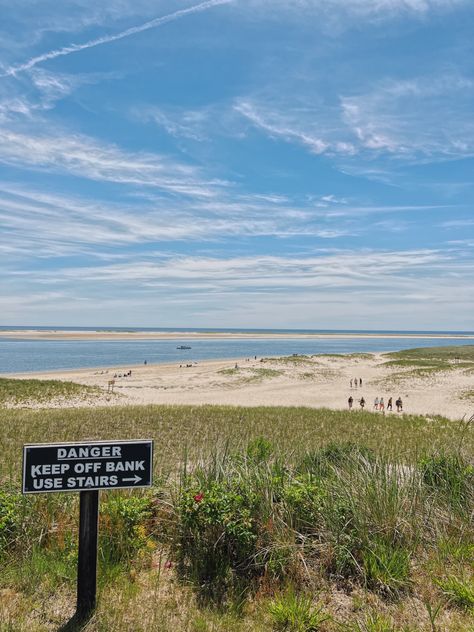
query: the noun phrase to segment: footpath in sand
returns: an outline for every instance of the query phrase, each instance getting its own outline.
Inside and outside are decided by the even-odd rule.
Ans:
[[[80,401],[60,402],[57,406],[174,404],[197,405],[206,404],[248,406],[301,406],[318,408],[347,409],[349,395],[353,396],[355,409],[359,409],[359,399],[364,396],[367,411],[373,410],[375,397],[384,397],[386,407],[389,397],[393,398],[394,412],[396,399],[400,396],[403,401],[403,411],[407,413],[444,416],[453,419],[468,417],[474,412],[474,370],[454,365],[448,371],[436,371],[425,375],[409,369],[405,370],[386,366],[387,357],[380,354],[354,354],[342,356],[293,356],[281,358],[267,358],[209,361],[178,365],[119,366],[107,369],[84,369],[59,372],[10,376],[24,378],[66,380],[85,385],[98,387],[103,393],[89,402]],[[362,379],[362,386],[354,387],[355,378]],[[112,393],[108,393],[110,380],[115,380]],[[30,407],[47,406],[39,403]],[[131,375],[125,376],[131,368]]]

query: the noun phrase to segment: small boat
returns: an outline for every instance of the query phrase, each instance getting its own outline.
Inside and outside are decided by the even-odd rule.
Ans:
[[[191,346],[182,345],[178,345],[180,346],[177,346],[177,349],[185,350],[187,349],[191,349]]]

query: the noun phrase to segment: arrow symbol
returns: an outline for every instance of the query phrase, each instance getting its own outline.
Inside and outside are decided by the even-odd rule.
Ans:
[[[137,475],[136,475],[132,478],[122,478],[123,482],[132,482],[136,484],[137,483],[143,479]]]

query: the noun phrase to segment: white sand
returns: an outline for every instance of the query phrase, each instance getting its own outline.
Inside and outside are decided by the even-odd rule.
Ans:
[[[181,341],[203,339],[240,339],[244,340],[255,339],[379,339],[383,338],[404,339],[431,339],[474,340],[474,334],[448,334],[426,333],[422,334],[402,333],[391,334],[371,333],[268,333],[258,331],[254,332],[201,332],[197,331],[167,332],[133,331],[134,332],[99,330],[95,331],[53,330],[11,330],[0,331],[0,337],[21,339],[68,340],[174,340]]]
[[[474,413],[474,401],[462,398],[463,391],[474,390],[474,374],[459,368],[429,376],[394,380],[390,377],[402,370],[382,366],[386,359],[382,354],[373,354],[369,357],[345,356],[336,357],[320,356],[309,358],[259,360],[207,361],[189,367],[176,365],[121,366],[106,370],[88,369],[34,374],[36,378],[68,380],[87,385],[100,386],[105,396],[84,405],[169,404],[214,404],[248,406],[302,406],[319,408],[346,409],[349,395],[353,396],[355,409],[361,396],[366,399],[366,410],[374,410],[374,397],[393,398],[393,409],[399,395],[404,402],[404,412],[431,415],[439,414],[455,420]],[[350,389],[350,379],[362,378],[364,386]],[[113,397],[107,394],[108,382],[116,374]],[[22,374],[10,377],[31,378],[33,374]],[[132,377],[118,377],[131,369]],[[71,401],[69,405],[76,406],[85,403]],[[67,405],[62,401],[60,407]]]

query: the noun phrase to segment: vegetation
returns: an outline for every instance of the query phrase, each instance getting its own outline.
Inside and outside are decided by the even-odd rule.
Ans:
[[[386,359],[384,366],[398,370],[381,382],[401,382],[415,378],[428,378],[433,377],[440,373],[455,370],[461,370],[471,373],[474,369],[474,345],[461,345],[457,346],[432,347],[412,349],[384,354]]]
[[[249,368],[245,367],[239,367],[235,368],[231,368],[219,370],[218,373],[223,375],[232,376],[238,376],[238,384],[245,384],[255,382],[259,382],[265,379],[277,377],[283,374],[281,370],[259,367],[256,368],[252,367]]]
[[[393,417],[389,422],[372,413],[304,409],[152,406],[37,411],[0,409],[0,566],[0,631],[54,631],[74,613],[78,494],[20,495],[22,444],[26,443],[103,438],[155,438],[155,484],[150,490],[101,493],[99,571],[100,606],[85,631],[178,630],[193,632],[333,631],[408,632],[435,630],[470,631],[473,618],[474,508],[473,427],[439,418],[430,421],[414,416]]]
[[[30,405],[36,403],[48,402],[50,403],[56,400],[68,400],[76,398],[80,398],[84,399],[96,396],[101,392],[97,387],[84,386],[70,381],[49,380],[0,378],[0,405],[10,405],[14,406],[21,405]]]

